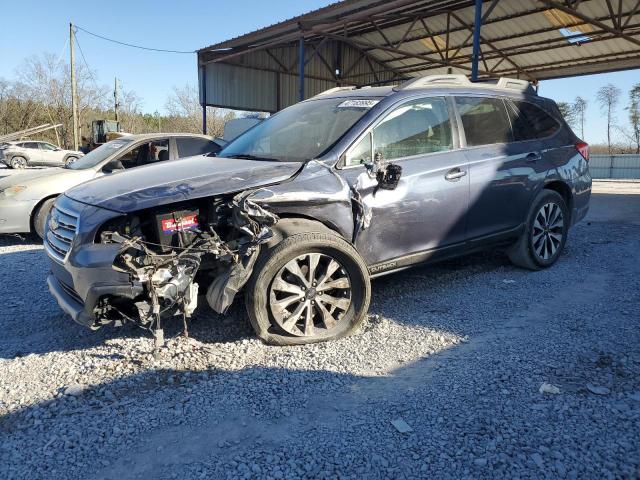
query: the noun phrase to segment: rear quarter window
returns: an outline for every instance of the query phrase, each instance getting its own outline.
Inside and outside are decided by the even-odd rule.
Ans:
[[[201,138],[176,138],[176,142],[178,151],[178,157],[180,158],[210,153],[218,153],[222,148],[216,143],[210,140]]]
[[[508,102],[509,104],[509,111],[513,128],[514,137],[516,141],[538,139],[549,137],[555,134],[561,127],[559,122],[539,107],[530,103],[520,101],[512,100]]]
[[[461,118],[466,139],[467,146],[475,146],[505,143],[511,142],[513,139],[511,127],[504,103],[501,99],[482,97],[456,97],[455,99],[457,108]]]

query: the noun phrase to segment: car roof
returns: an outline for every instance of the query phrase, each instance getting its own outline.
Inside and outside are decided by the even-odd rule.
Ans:
[[[117,138],[122,138],[129,139],[134,141],[145,140],[151,140],[161,138],[172,137],[201,138],[209,140],[214,140],[214,137],[206,135],[201,134],[185,133],[173,132],[175,133],[157,133],[135,134],[126,134]]]

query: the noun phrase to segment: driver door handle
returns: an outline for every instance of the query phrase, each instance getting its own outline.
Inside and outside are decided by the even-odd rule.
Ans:
[[[449,181],[456,181],[465,176],[467,172],[457,167],[452,169],[445,175],[445,179]]]

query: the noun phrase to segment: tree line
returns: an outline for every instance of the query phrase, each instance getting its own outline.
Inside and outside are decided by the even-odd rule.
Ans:
[[[49,141],[64,148],[73,148],[70,72],[69,63],[57,61],[54,55],[48,53],[27,58],[17,70],[16,80],[0,79],[0,136],[47,123],[63,125],[59,128],[41,133],[35,139]],[[199,100],[198,88],[192,84],[173,88],[165,100],[164,113],[142,113],[142,98],[133,90],[120,89],[118,97],[118,112],[122,130],[129,133],[172,132],[202,133],[202,110]],[[87,136],[90,131],[91,121],[99,119],[115,119],[113,88],[96,82],[95,73],[80,63],[76,68],[78,112],[81,138]],[[225,122],[236,116],[232,111],[208,107],[207,118],[208,135],[222,137]]]
[[[640,83],[636,83],[628,93],[628,104],[623,108],[627,114],[628,125],[623,125],[619,123],[616,112],[622,97],[621,89],[612,84],[603,85],[597,92],[596,101],[606,120],[606,135],[607,141],[606,145],[593,144],[589,146],[592,153],[618,154],[629,153],[640,154]],[[563,116],[581,138],[585,139],[584,132],[586,113],[588,106],[588,101],[578,95],[573,102],[558,102],[558,106]]]

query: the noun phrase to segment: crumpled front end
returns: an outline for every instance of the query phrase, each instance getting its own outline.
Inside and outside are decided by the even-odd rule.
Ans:
[[[104,209],[88,206],[64,197],[57,202],[49,221],[45,245],[52,262],[52,274],[48,280],[50,290],[62,308],[79,323],[94,328],[110,323],[132,322],[146,328],[159,330],[161,317],[171,316],[190,317],[197,305],[199,286],[196,275],[208,281],[207,301],[216,312],[224,313],[250,276],[261,244],[269,240],[278,217],[248,199],[251,192],[245,192],[229,198],[200,200],[161,210],[145,211],[130,215],[124,215]]]

